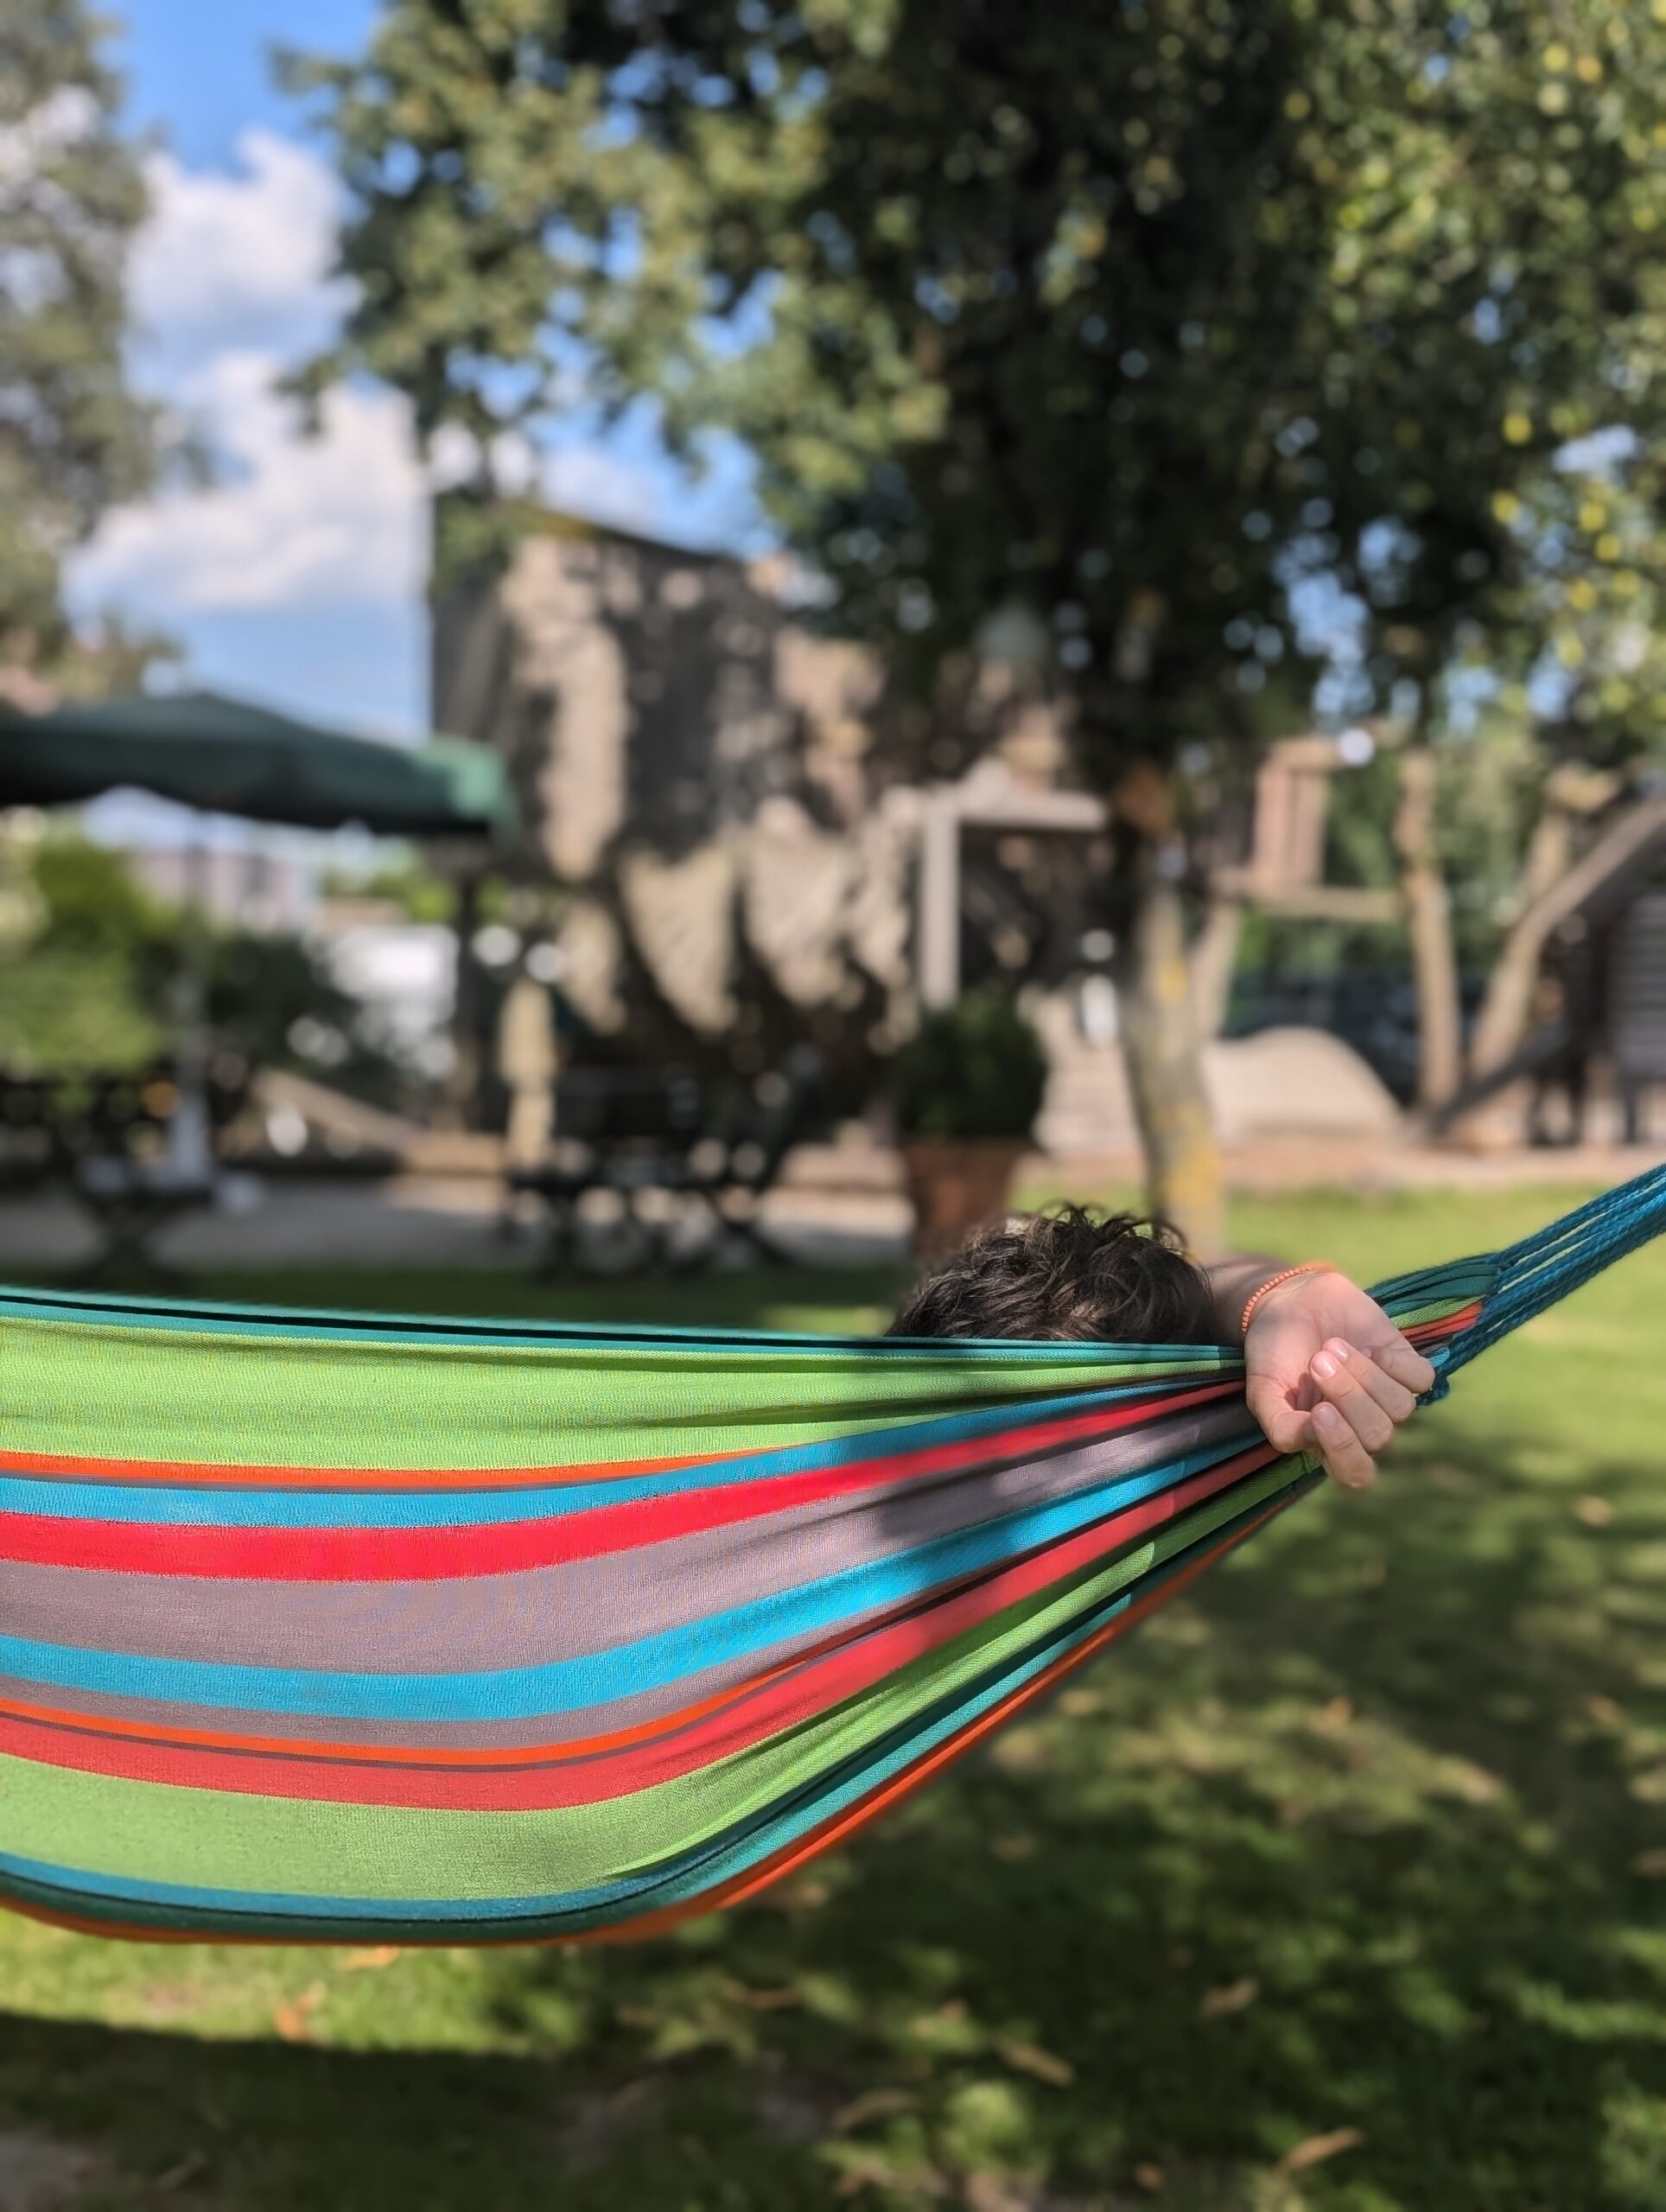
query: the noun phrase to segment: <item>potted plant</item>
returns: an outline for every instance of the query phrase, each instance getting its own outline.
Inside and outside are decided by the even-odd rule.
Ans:
[[[929,1257],[950,1249],[971,1230],[1004,1211],[1009,1185],[1041,1103],[1047,1072],[1046,1056],[1036,1030],[1006,994],[987,988],[964,995],[951,1006],[929,1012],[893,1061],[889,1092],[902,1146],[907,1185],[915,1216],[915,1251]]]

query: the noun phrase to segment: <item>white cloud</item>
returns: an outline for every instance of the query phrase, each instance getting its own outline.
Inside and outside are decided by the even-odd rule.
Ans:
[[[237,141],[240,173],[193,172],[166,151],[155,153],[146,165],[152,210],[137,243],[130,273],[130,296],[143,368],[164,383],[213,349],[230,346],[297,354],[326,342],[352,296],[351,286],[332,275],[343,194],[337,179],[316,153],[265,129],[251,128]]]
[[[218,480],[200,488],[178,487],[111,514],[76,564],[76,598],[83,605],[118,604],[163,625],[184,616],[235,609],[293,609],[404,601],[420,594],[427,553],[426,499],[404,401],[390,392],[344,387],[327,396],[319,435],[305,435],[297,407],[275,391],[282,363],[264,352],[224,351],[215,354],[180,389],[179,398],[205,425],[222,460]]]
[[[145,501],[111,512],[69,566],[71,605],[86,615],[111,607],[174,636],[226,686],[296,696],[324,684],[340,711],[399,696],[402,718],[421,721],[416,670],[429,545],[428,486],[468,474],[466,441],[442,441],[431,475],[418,462],[406,404],[391,391],[353,384],[329,394],[315,437],[276,388],[284,372],[330,340],[352,291],[334,272],[343,194],[317,153],[268,129],[249,128],[238,139],[234,170],[193,170],[164,151],[149,162],[151,207],[130,269],[135,380],[197,431],[217,465],[207,485],[167,484]],[[715,446],[713,471],[694,486],[666,458],[652,410],[635,410],[609,429],[586,418],[576,375],[567,434],[548,448],[505,442],[499,463],[519,461],[518,480],[554,505],[616,526],[696,542],[741,537],[750,511],[751,466],[732,440]],[[362,645],[341,664],[343,623]]]
[[[213,480],[201,486],[169,485],[145,501],[112,512],[73,565],[72,597],[82,609],[113,605],[190,639],[193,618],[235,611],[290,613],[302,624],[309,610],[416,602],[422,589],[428,542],[426,501],[404,403],[389,391],[345,386],[327,397],[319,435],[307,435],[298,410],[276,390],[284,371],[330,338],[351,292],[333,273],[341,194],[338,181],[314,151],[256,127],[240,136],[237,172],[192,171],[164,151],[149,162],[151,211],[137,243],[130,276],[137,378],[186,422],[214,458]]]

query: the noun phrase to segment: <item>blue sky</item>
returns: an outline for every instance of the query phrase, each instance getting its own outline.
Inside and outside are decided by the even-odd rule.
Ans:
[[[345,53],[362,44],[379,10],[370,0],[115,0],[112,58],[126,76],[130,124],[147,137],[151,212],[130,267],[132,374],[217,456],[217,474],[206,487],[173,486],[108,518],[71,567],[71,603],[86,618],[108,608],[173,636],[186,651],[188,679],[371,731],[404,734],[426,728],[428,482],[397,395],[368,384],[347,387],[327,401],[321,437],[307,437],[274,387],[284,371],[327,340],[345,302],[331,269],[342,195],[302,113],[273,86],[268,56],[274,43]],[[554,505],[692,543],[734,543],[753,526],[745,454],[729,445],[706,481],[691,486],[669,464],[644,414],[607,433],[578,411],[536,456],[538,485]]]
[[[122,27],[114,53],[129,81],[129,112],[139,128],[161,128],[180,159],[194,168],[230,167],[235,161],[238,133],[253,123],[290,132],[297,127],[295,105],[273,87],[266,57],[274,43],[322,53],[348,54],[361,47],[378,10],[374,0],[128,0],[112,10]]]

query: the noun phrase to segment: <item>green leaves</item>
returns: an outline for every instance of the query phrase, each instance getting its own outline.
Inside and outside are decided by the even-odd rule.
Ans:
[[[143,491],[155,467],[155,416],[126,391],[120,351],[125,317],[123,261],[145,205],[137,158],[116,131],[117,85],[100,58],[102,28],[79,0],[0,0],[0,386],[6,397],[0,424],[0,658],[29,666],[51,663],[67,642],[58,594],[60,563],[66,550],[87,534],[107,505]]]
[[[1051,670],[1101,767],[1204,736],[1252,735],[1257,692],[1312,674],[1288,591],[1304,574],[1349,595],[1357,631],[1345,707],[1380,709],[1408,677],[1422,691],[1477,629],[1505,674],[1529,674],[1576,581],[1601,594],[1651,531],[1666,299],[1652,238],[1666,218],[1666,143],[1657,115],[1666,29],[1656,14],[1590,0],[1514,0],[1469,8],[1391,0],[1325,10],[1294,0],[1161,0],[1113,10],[1014,10],[988,0],[745,0],[627,11],[595,0],[395,0],[359,67],[308,71],[359,208],[344,245],[361,298],[328,375],[368,367],[410,393],[423,431],[534,432],[583,396],[614,408],[646,395],[684,450],[713,427],[737,433],[758,456],[760,495],[781,532],[830,575],[840,625],[884,643],[928,685],[998,607],[1022,602],[1053,637]],[[1573,571],[1564,535],[1516,518],[1558,505],[1567,442],[1619,426],[1631,443],[1607,471],[1638,517],[1632,536]]]
[[[1047,1072],[1046,1057],[1037,1033],[1006,993],[992,988],[966,994],[952,1006],[926,1013],[914,1034],[893,1058],[890,1090],[899,1124],[906,1135],[944,1140],[1021,1140],[1027,1137],[1042,1103]]]

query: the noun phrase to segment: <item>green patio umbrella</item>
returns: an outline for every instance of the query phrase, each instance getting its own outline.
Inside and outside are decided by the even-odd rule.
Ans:
[[[386,836],[487,837],[513,826],[513,797],[500,761],[482,746],[440,737],[415,748],[366,741],[207,691],[169,695],[137,695],[61,708],[45,715],[0,715],[0,804],[74,804],[116,787],[134,786],[199,809],[258,821],[327,830],[355,823]]]

